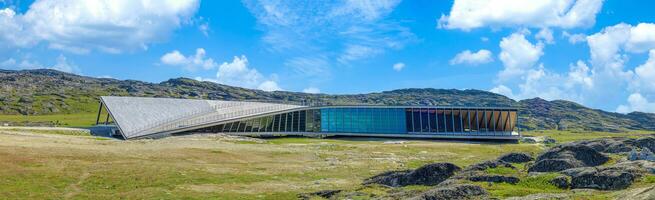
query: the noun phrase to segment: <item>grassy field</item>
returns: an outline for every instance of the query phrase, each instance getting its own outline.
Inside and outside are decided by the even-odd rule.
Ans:
[[[22,126],[32,124],[54,125],[64,127],[90,127],[94,125],[97,117],[97,112],[95,113],[88,113],[66,114],[42,115],[0,115],[0,122],[7,123],[11,124],[15,126]],[[104,114],[101,118],[101,121],[105,121]]]
[[[430,140],[411,140],[398,144],[388,144],[386,139],[338,138],[325,139],[288,137],[271,139],[257,139],[222,136],[188,136],[151,140],[124,141],[94,137],[79,133],[69,134],[59,131],[0,129],[0,196],[9,199],[231,199],[296,199],[298,193],[330,189],[359,189],[373,193],[386,192],[387,188],[363,188],[359,185],[363,179],[387,170],[415,168],[424,164],[435,162],[451,162],[463,167],[478,162],[494,158],[508,152],[525,152],[536,154],[547,147],[536,144],[479,143]],[[538,192],[568,192],[551,187],[544,187],[544,176],[524,180],[516,185],[483,185],[496,197],[518,196]],[[614,136],[631,136],[644,133],[585,133],[583,137],[571,132],[527,132],[531,135],[549,135],[556,139],[567,140]],[[405,189],[421,191],[428,187],[411,186]],[[497,169],[494,173],[512,173],[507,169]],[[655,178],[647,177],[641,183],[652,182]],[[601,193],[609,198],[613,193]]]

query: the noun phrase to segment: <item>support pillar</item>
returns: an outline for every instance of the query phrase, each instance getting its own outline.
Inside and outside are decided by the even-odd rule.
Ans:
[[[96,121],[96,125],[100,124],[99,123],[101,113],[103,105],[103,104],[102,100],[99,105],[99,108]]]

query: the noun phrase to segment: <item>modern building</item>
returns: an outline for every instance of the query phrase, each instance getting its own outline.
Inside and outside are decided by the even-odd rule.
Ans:
[[[267,135],[343,136],[397,137],[420,138],[490,139],[515,140],[520,137],[516,130],[517,112],[515,108],[415,106],[340,105],[320,106],[308,106],[274,103],[162,98],[126,97],[102,96],[96,123],[101,122],[101,114],[107,113],[104,124],[115,124],[117,134],[125,139],[146,138],[155,138],[178,134],[199,133],[219,133],[256,136]]]

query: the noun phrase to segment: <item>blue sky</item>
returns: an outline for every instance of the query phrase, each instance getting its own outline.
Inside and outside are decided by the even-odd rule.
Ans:
[[[327,1],[198,1],[194,0],[166,1],[102,1],[39,0],[35,1],[0,0],[0,60],[0,68],[13,69],[52,68],[89,76],[161,82],[171,78],[185,77],[256,89],[315,92],[335,94],[365,93],[404,88],[437,88],[478,89],[499,93],[518,100],[535,97],[572,100],[584,105],[609,111],[627,112],[636,111],[655,112],[655,23],[655,16],[649,8],[655,7],[654,1],[583,0],[523,1],[489,0],[417,1],[383,0],[377,1],[359,0]]]

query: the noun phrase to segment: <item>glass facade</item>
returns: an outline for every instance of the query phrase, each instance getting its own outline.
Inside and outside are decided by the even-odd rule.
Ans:
[[[345,107],[312,108],[268,115],[244,120],[231,122],[195,130],[192,132],[242,132],[246,133],[255,132],[303,132],[326,133],[361,133],[380,134],[463,135],[482,135],[486,136],[501,135],[509,135],[515,129],[517,118],[517,111],[513,109],[481,109],[465,108],[389,107],[371,107],[361,106]]]
[[[346,107],[344,108],[326,108],[320,109],[321,117],[321,132],[364,133],[377,133],[381,134],[390,133],[406,133],[405,114],[403,108],[368,108]]]

